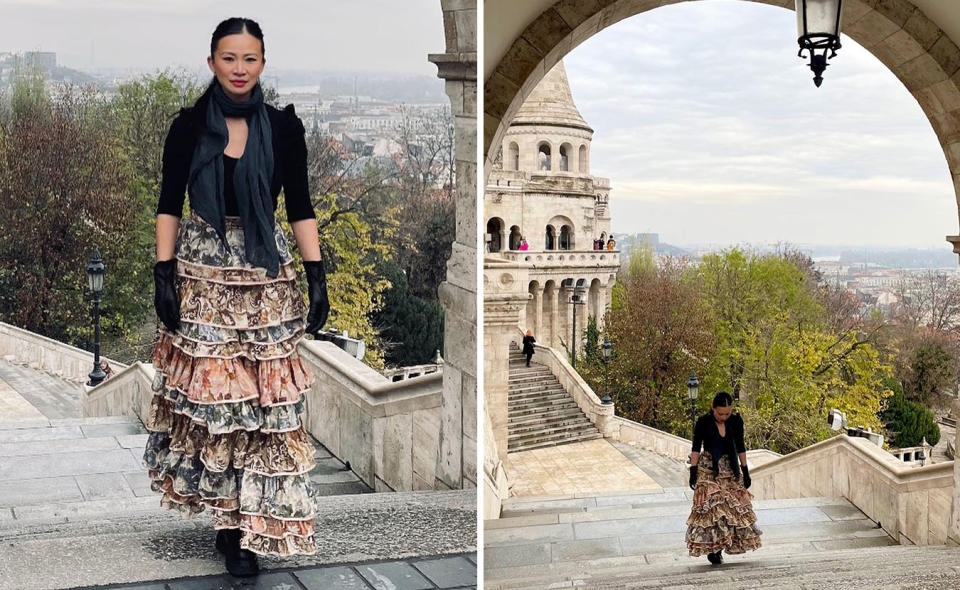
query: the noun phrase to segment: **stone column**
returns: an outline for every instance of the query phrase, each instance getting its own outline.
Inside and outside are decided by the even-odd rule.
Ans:
[[[454,123],[456,235],[448,262],[446,280],[440,286],[438,295],[445,312],[443,385],[441,422],[435,488],[474,488],[477,484],[477,440],[476,415],[477,388],[476,351],[477,321],[477,261],[476,121],[477,85],[476,0],[441,0],[446,46],[445,53],[428,55],[428,59],[438,67],[438,76],[445,81],[445,90],[450,100]]]
[[[947,545],[960,546],[960,457],[954,459],[953,480],[952,505],[952,512],[948,530]],[[960,428],[956,428],[954,447],[960,453]],[[954,415],[960,415],[960,403],[954,403],[955,411]]]
[[[559,311],[561,287],[557,286],[556,285],[551,296],[552,301],[551,314],[551,326],[549,344],[550,348],[558,348],[559,344],[559,337],[560,331],[559,320],[560,316]]]
[[[484,358],[484,403],[485,411],[490,420],[497,453],[501,461],[506,464],[508,436],[507,426],[508,413],[509,345],[511,340],[516,338],[520,313],[529,298],[529,293],[512,293],[484,294],[484,321],[483,342]]]
[[[505,252],[510,250],[509,235],[509,231],[502,227],[500,234],[501,252]]]
[[[559,303],[561,309],[560,312],[561,317],[560,324],[561,328],[560,333],[563,342],[567,343],[566,347],[569,351],[571,341],[572,319],[572,306],[569,302],[574,290],[572,286],[568,287],[564,286],[562,290]],[[558,340],[558,349],[563,351],[563,348]]]
[[[533,327],[534,335],[538,340],[543,339],[546,343],[545,334],[542,334],[543,302],[544,288],[538,285],[533,292],[534,308]]]

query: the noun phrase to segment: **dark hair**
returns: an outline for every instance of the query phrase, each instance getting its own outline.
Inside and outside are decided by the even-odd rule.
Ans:
[[[265,56],[265,48],[262,30],[257,22],[251,19],[236,17],[231,17],[220,22],[215,29],[212,35],[210,49],[210,55],[213,57],[220,39],[226,36],[234,34],[248,33],[258,39],[261,44],[261,53]],[[210,95],[217,83],[215,75],[203,93],[203,97]]]
[[[712,403],[712,407],[723,407],[732,405],[733,401],[732,397],[729,393],[724,391],[719,391],[715,396]]]
[[[213,56],[220,39],[228,35],[237,34],[246,32],[258,39],[261,43],[261,51],[265,56],[265,49],[262,30],[257,22],[251,19],[236,17],[231,17],[219,23],[213,33],[211,40],[211,51],[210,55]]]

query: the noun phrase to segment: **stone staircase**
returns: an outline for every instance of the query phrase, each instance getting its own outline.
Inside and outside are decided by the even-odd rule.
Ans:
[[[214,534],[206,511],[189,520],[159,507],[159,496],[150,490],[148,477],[139,460],[148,435],[138,418],[121,416],[101,418],[34,419],[0,424],[0,590],[19,589],[67,588],[221,574],[224,567],[212,544]],[[310,475],[316,501],[318,554],[290,559],[266,558],[260,561],[265,570],[470,551],[476,546],[476,491],[375,493],[321,445],[315,442],[317,465]],[[417,529],[418,535],[405,534]]]
[[[546,366],[532,361],[529,368],[525,366],[525,358],[515,344],[511,344],[509,364],[508,415],[508,453],[510,453],[603,437]]]
[[[844,498],[812,498],[753,501],[763,539],[763,548],[740,555],[724,555],[724,565],[713,566],[703,557],[689,557],[685,545],[686,519],[690,512],[692,491],[682,486],[644,494],[551,498],[517,498],[504,501],[500,519],[485,521],[485,589],[490,590],[555,587],[692,589],[700,586],[721,590],[749,588],[960,588],[960,548],[939,546],[900,546]]]

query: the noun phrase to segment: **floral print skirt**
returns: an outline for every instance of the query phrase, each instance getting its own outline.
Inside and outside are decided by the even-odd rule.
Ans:
[[[740,554],[760,548],[762,531],[756,525],[757,517],[751,505],[753,494],[743,487],[742,477],[738,480],[734,479],[728,455],[721,457],[718,463],[719,474],[714,477],[711,453],[705,450],[699,456],[697,477],[693,498],[693,506],[687,521],[686,543],[690,556],[700,556],[723,550],[730,554]]]
[[[305,396],[315,379],[299,357],[297,347],[304,334],[306,305],[296,283],[296,273],[286,240],[278,225],[274,232],[280,256],[280,272],[276,278],[267,277],[265,269],[247,264],[240,217],[227,217],[227,246],[223,245],[212,226],[193,213],[181,221],[176,244],[177,268],[176,286],[180,300],[180,325],[174,333],[161,324],[153,358],[156,374],[146,427],[150,432],[143,459],[151,477],[153,490],[162,494],[161,505],[189,517],[209,507],[215,529],[240,528],[242,547],[259,554],[283,556],[315,553],[314,532],[315,513],[307,474],[315,466],[314,447],[302,424]]]

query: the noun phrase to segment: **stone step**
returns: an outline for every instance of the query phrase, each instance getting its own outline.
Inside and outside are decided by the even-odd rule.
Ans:
[[[511,414],[508,418],[508,426],[517,425],[523,425],[535,421],[554,418],[584,416],[583,412],[573,404],[571,407],[557,410],[552,410],[541,413],[530,413],[514,416]]]
[[[523,382],[509,385],[508,390],[511,395],[531,393],[532,392],[544,390],[564,390],[561,384],[555,380],[552,381],[542,382],[533,381],[529,382]]]
[[[155,497],[153,511],[77,521],[26,524],[16,529],[0,529],[0,561],[3,565],[0,590],[29,589],[33,590],[140,583],[157,580],[219,574],[224,573],[223,560],[213,547],[215,534],[206,511],[189,520],[159,507]],[[392,559],[474,551],[476,547],[476,490],[418,492],[392,492],[323,497],[317,501],[317,555],[286,558],[260,558],[261,568],[265,571],[328,564]],[[272,588],[268,574],[263,574],[260,583]]]
[[[552,404],[547,408],[542,408],[538,406],[534,406],[524,409],[513,409],[508,412],[508,424],[510,420],[520,420],[552,413],[574,410],[581,411],[578,406],[572,399],[565,403],[559,404]]]
[[[561,395],[567,396],[567,392],[558,385],[554,387],[546,387],[540,386],[533,388],[529,388],[523,391],[510,391],[508,395],[508,401],[518,402],[527,401],[532,401],[550,396]]]
[[[531,398],[527,398],[515,400],[508,398],[508,409],[517,409],[534,406],[548,406],[557,403],[561,403],[569,400],[573,401],[566,392],[562,392],[545,394],[539,397],[535,396]]]
[[[558,380],[551,375],[528,375],[530,376],[515,377],[511,377],[508,382],[508,387],[512,389],[537,385],[545,386],[546,385],[560,385]]]
[[[533,420],[519,424],[515,424],[508,423],[508,436],[516,438],[527,433],[542,432],[555,428],[564,427],[580,427],[584,426],[593,427],[593,424],[581,413],[578,415],[544,418],[537,420]]]
[[[542,438],[551,437],[555,435],[566,433],[573,435],[581,434],[590,429],[596,430],[595,426],[587,420],[573,425],[563,425],[549,426],[528,432],[524,432],[516,435],[512,434],[508,435],[508,440],[514,442],[534,442],[538,439]]]
[[[594,433],[585,434],[574,437],[559,437],[543,440],[539,442],[508,445],[508,453],[513,453],[526,451],[572,443],[604,438],[598,431]]]
[[[890,590],[905,588],[954,588],[959,573],[960,548],[940,546],[915,546],[883,545],[805,550],[800,546],[785,547],[776,551],[757,550],[740,556],[725,555],[723,566],[712,566],[701,556],[644,565],[641,555],[573,563],[548,563],[532,566],[504,568],[485,567],[485,588],[490,590],[525,589],[552,587],[588,587],[594,589],[632,588],[667,589],[707,588],[725,590],[740,590],[745,588],[790,589],[880,588]],[[485,559],[497,556],[495,552],[485,555]]]

